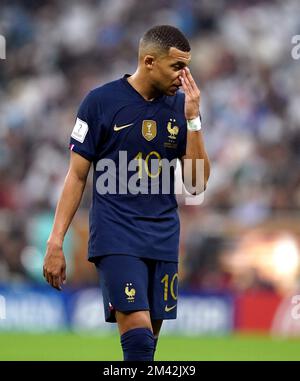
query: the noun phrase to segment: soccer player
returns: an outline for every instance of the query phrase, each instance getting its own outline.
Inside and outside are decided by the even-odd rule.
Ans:
[[[209,175],[210,167],[201,132],[200,105],[200,92],[188,68],[191,58],[190,46],[185,36],[176,28],[165,24],[149,29],[140,40],[138,62],[138,67],[133,75],[128,75],[90,91],[80,105],[70,144],[71,156],[69,169],[57,207],[52,231],[48,239],[43,271],[46,281],[60,291],[66,280],[66,264],[62,249],[64,237],[81,200],[90,167],[93,162],[93,194],[90,215],[89,260],[95,263],[100,279],[103,296],[106,322],[117,322],[125,360],[152,361],[163,319],[176,319],[177,307],[179,222],[174,186],[174,166],[169,166],[166,172],[161,162],[180,159],[184,170],[183,181],[189,191],[198,194],[204,191]],[[204,160],[204,174],[197,173],[196,160]],[[170,191],[166,192],[162,183],[167,173],[170,180]],[[203,176],[202,188],[195,187],[197,174]],[[152,193],[153,185],[159,187]],[[177,90],[182,86],[183,92]]]

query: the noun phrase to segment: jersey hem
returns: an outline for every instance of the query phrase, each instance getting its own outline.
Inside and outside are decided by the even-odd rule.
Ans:
[[[95,252],[89,252],[88,259],[89,262],[95,263],[97,262],[97,258],[105,256],[114,255],[125,255],[137,257],[142,258],[150,259],[154,260],[167,262],[178,263],[179,261],[179,259],[165,259],[167,258],[161,256],[155,257],[143,254],[123,252],[107,252],[103,253]]]

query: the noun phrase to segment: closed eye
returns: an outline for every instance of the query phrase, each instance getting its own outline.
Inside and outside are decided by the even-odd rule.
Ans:
[[[175,71],[178,71],[183,69],[186,65],[186,64],[179,62],[171,65]]]

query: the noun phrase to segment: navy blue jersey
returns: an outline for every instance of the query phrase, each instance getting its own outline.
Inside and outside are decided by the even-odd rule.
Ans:
[[[94,261],[95,257],[114,254],[123,254],[166,261],[178,262],[179,224],[176,198],[174,192],[174,179],[175,167],[172,165],[164,167],[163,163],[173,163],[185,154],[187,129],[184,114],[184,93],[179,93],[171,97],[163,95],[152,101],[147,101],[127,82],[127,75],[123,78],[106,84],[91,91],[81,103],[70,141],[70,149],[92,162],[94,167],[93,182],[93,193],[90,217],[89,260]],[[167,186],[163,185],[169,171]]]

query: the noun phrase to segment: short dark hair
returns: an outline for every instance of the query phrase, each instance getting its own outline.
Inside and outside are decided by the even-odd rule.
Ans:
[[[162,50],[169,51],[170,47],[174,47],[181,51],[188,52],[191,50],[190,45],[187,39],[180,30],[175,27],[168,25],[159,25],[153,27],[147,31],[144,35],[141,40],[141,44],[144,45],[151,44],[155,45]]]

